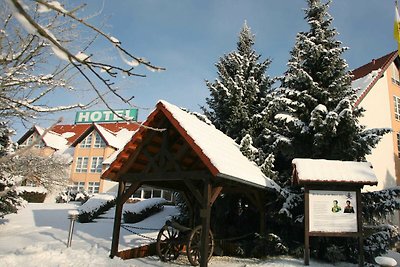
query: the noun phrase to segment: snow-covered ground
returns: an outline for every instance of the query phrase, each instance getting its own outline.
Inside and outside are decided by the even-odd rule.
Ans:
[[[16,214],[11,214],[0,220],[0,265],[9,267],[14,266],[136,266],[150,267],[165,266],[175,267],[180,266],[190,266],[186,256],[182,255],[175,261],[171,263],[163,263],[155,256],[137,259],[123,260],[116,257],[113,259],[109,259],[113,222],[113,214],[112,210],[93,223],[82,224],[76,222],[71,248],[66,248],[69,226],[68,211],[78,208],[77,204],[59,204],[51,203],[39,204],[29,203],[26,208],[22,209]],[[209,266],[220,267],[234,267],[245,266],[249,267],[276,266],[303,266],[303,260],[286,257],[282,257],[265,260],[251,259],[243,259],[228,257],[219,257],[213,256],[210,261]],[[177,212],[176,208],[167,206],[163,211],[146,219],[134,226],[156,229],[160,229],[164,224],[166,218]],[[119,250],[122,250],[150,242],[150,240],[142,238],[121,228],[121,234]],[[158,231],[134,230],[151,238],[156,238]],[[329,267],[333,265],[311,261],[310,266],[318,266]],[[356,266],[349,264],[337,264],[334,266]]]

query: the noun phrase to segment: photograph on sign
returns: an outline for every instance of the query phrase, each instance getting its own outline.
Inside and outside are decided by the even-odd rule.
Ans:
[[[357,216],[356,193],[355,191],[337,191],[315,190],[309,190],[309,232],[357,232]]]

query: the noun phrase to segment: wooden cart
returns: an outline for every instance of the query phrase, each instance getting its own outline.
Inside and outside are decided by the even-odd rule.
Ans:
[[[196,266],[199,264],[200,252],[200,247],[202,227],[201,225],[197,226],[193,229],[183,226],[176,222],[172,221],[166,221],[166,223],[160,230],[157,239],[156,247],[158,255],[162,261],[169,261],[177,259],[182,250],[185,248],[188,259],[192,266]],[[208,261],[213,254],[214,246],[214,241],[212,232],[209,230]]]

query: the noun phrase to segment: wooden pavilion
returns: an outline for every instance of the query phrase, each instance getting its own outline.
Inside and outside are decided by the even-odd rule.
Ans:
[[[102,175],[102,179],[109,179],[119,183],[110,257],[119,256],[118,250],[122,210],[122,206],[139,187],[144,185],[177,191],[183,193],[191,209],[192,219],[195,211],[199,210],[202,227],[200,257],[200,266],[207,266],[207,254],[208,234],[210,227],[210,210],[214,202],[222,192],[239,192],[245,195],[260,211],[264,210],[264,198],[266,190],[279,190],[279,186],[263,174],[257,166],[242,155],[237,144],[230,138],[211,125],[165,101],[160,101],[139,130],[125,146],[107,171]],[[262,234],[265,230],[265,221],[264,216],[260,216],[260,229]]]

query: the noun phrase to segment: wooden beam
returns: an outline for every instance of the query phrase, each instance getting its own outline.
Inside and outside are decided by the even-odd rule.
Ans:
[[[206,267],[208,263],[209,241],[210,222],[211,204],[210,206],[211,200],[211,185],[209,181],[210,180],[204,181],[203,198],[202,209],[200,213],[202,224],[200,255],[200,267]]]
[[[110,257],[113,258],[114,256],[118,256],[118,250],[120,231],[121,222],[122,210],[123,203],[121,197],[125,189],[125,182],[119,180],[118,193],[116,200],[116,204],[114,221],[113,232],[112,240]]]
[[[310,258],[310,254],[309,237],[310,239],[309,232],[309,220],[310,222],[309,213],[309,189],[306,185],[304,189],[305,191],[304,210],[305,230],[305,234],[304,247],[305,245],[304,252],[304,265],[309,265]]]
[[[186,179],[195,180],[203,180],[204,178],[211,177],[209,171],[179,171],[177,172],[169,172],[149,173],[129,172],[121,176],[122,179],[128,182],[133,181],[138,181],[142,182],[149,181],[171,181],[188,180]]]
[[[364,266],[364,251],[363,238],[362,223],[362,206],[361,195],[361,191],[359,188],[356,192],[357,210],[356,209],[357,215],[357,230],[358,234],[359,254],[359,267]]]
[[[198,189],[194,186],[191,180],[189,180],[185,179],[184,182],[185,184],[191,192],[200,205],[201,207],[203,204],[204,200],[204,196],[202,196]]]
[[[121,195],[122,203],[126,203],[126,202],[130,197],[131,195],[135,193],[137,189],[141,186],[141,183],[137,182],[133,183],[132,183],[128,189]]]
[[[211,207],[219,195],[223,188],[222,186],[217,186],[219,187],[214,187],[212,190],[210,202]]]

